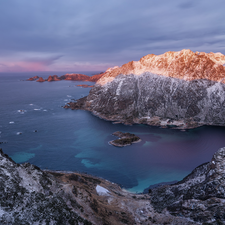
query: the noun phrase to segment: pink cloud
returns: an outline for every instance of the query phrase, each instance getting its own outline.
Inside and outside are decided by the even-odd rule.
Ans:
[[[17,62],[6,62],[0,63],[0,72],[24,72],[41,71],[48,71],[48,67],[45,62],[26,62],[21,61]]]
[[[25,72],[46,71],[75,71],[73,72],[80,71],[104,71],[108,68],[116,65],[106,64],[100,64],[80,63],[71,63],[71,64],[67,62],[53,63],[49,63],[49,60],[45,60],[41,61],[37,60],[38,61],[25,61],[5,62],[1,62],[0,65],[0,72]]]

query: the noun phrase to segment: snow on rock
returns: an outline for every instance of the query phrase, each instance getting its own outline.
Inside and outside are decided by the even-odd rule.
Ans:
[[[96,186],[96,191],[98,194],[99,195],[109,195],[110,192],[105,188],[99,185]]]

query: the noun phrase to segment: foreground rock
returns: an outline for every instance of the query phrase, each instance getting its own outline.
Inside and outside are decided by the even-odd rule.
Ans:
[[[123,191],[119,186],[108,181],[85,174],[56,172],[48,171],[42,171],[37,167],[28,163],[18,165],[0,150],[0,224],[11,224],[15,225],[24,224],[78,224],[92,224],[101,225],[105,224],[114,225],[131,224],[129,225],[140,224],[198,224],[188,218],[180,218],[167,213],[158,213],[151,204],[150,195],[137,195]]]
[[[204,125],[210,125],[225,126],[225,79],[225,56],[220,53],[215,53],[193,52],[189,50],[183,50],[179,52],[168,52],[162,55],[148,55],[142,58],[137,62],[130,62],[120,67],[114,68],[105,72],[103,76],[99,79],[88,95],[86,101],[82,107],[87,110],[100,117],[108,120],[120,122],[127,124],[141,123],[151,125],[163,127],[168,127],[180,129],[189,129]]]
[[[134,143],[140,142],[142,140],[139,137],[133,134],[129,133],[125,133],[118,131],[116,132],[114,132],[113,135],[119,137],[119,139],[113,140],[109,142],[111,144],[117,147],[122,147],[130,145]]]
[[[180,216],[192,219],[192,220],[207,224],[225,224],[225,213],[224,209],[225,205],[225,148],[220,148],[214,155],[211,161],[207,163],[201,165],[192,171],[192,173],[176,184],[163,186],[155,189],[149,190],[151,197],[151,202],[155,209],[159,212],[168,212],[172,215],[176,216]]]
[[[225,148],[220,148],[214,155],[210,162],[201,165],[193,170],[192,173],[179,182],[171,185],[166,185],[155,188],[149,190],[149,194],[134,194],[123,191],[119,186],[108,181],[85,174],[47,171],[42,171],[37,167],[28,163],[21,164],[17,164],[0,150],[0,224],[99,224],[133,224],[221,224],[225,224]]]

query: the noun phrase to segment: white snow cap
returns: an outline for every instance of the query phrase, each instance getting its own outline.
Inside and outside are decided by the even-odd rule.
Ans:
[[[105,188],[99,185],[96,186],[96,191],[98,194],[99,195],[109,195],[110,192]]]

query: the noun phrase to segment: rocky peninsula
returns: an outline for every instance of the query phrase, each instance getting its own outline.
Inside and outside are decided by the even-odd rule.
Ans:
[[[148,194],[135,194],[124,191],[118,185],[97,177],[73,172],[47,171],[43,171],[37,167],[28,163],[18,164],[0,150],[0,223],[17,225],[22,224],[92,224],[100,225],[107,224],[113,225],[126,224],[134,225],[145,224],[181,224],[185,225],[194,224],[225,224],[225,218],[224,214],[225,200],[225,148],[220,148],[213,156],[211,161],[203,164],[196,168],[186,177],[181,181],[171,185],[164,185],[156,188],[150,189]]]
[[[179,129],[189,129],[204,125],[208,125],[225,126],[225,66],[225,56],[220,53],[215,53],[193,52],[190,50],[183,50],[178,52],[167,52],[161,55],[156,55],[152,54],[145,56],[136,62],[132,61],[119,67],[112,68],[106,71],[93,87],[87,97],[82,99],[82,104],[78,101],[82,109],[91,111],[95,115],[108,120],[120,122],[126,124],[140,123],[149,125]],[[75,109],[80,108],[73,103],[71,103],[66,106]]]

